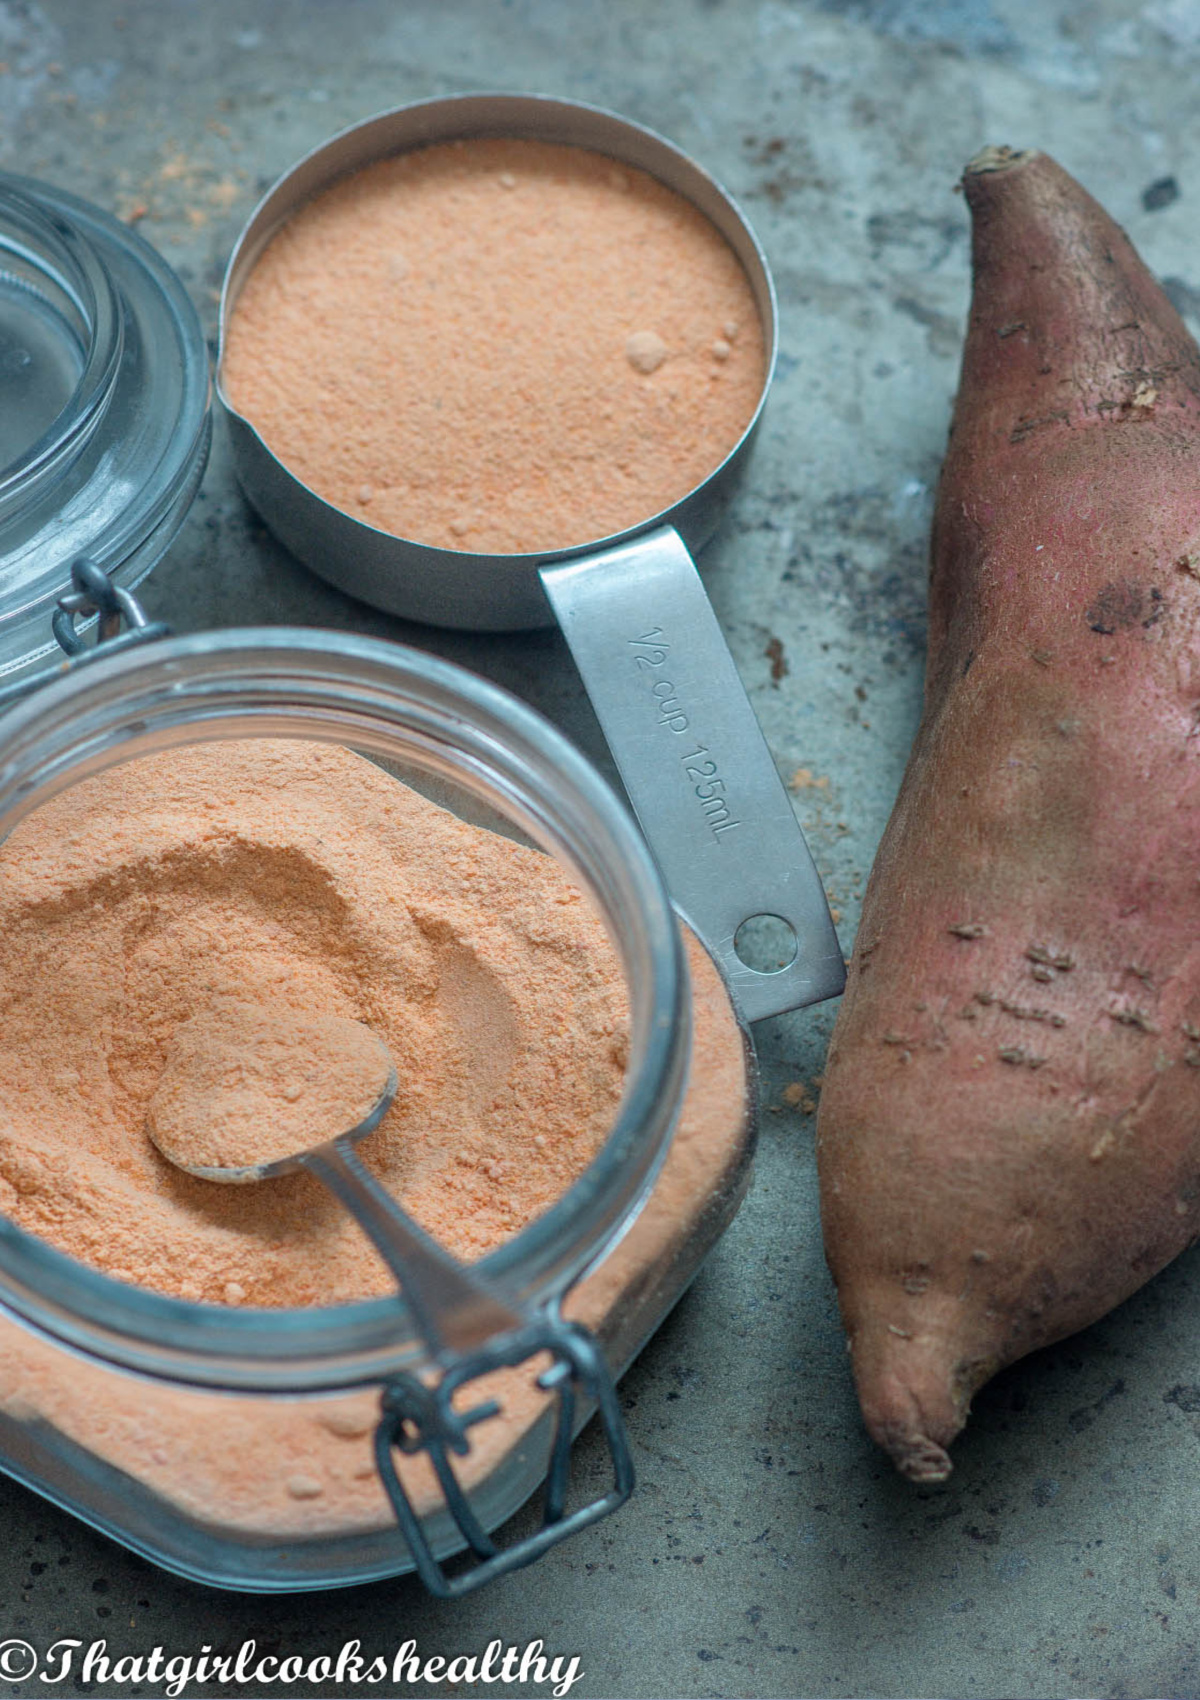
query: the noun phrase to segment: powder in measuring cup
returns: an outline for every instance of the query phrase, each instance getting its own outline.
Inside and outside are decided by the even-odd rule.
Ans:
[[[641,522],[675,503],[706,478],[735,446],[755,412],[765,375],[764,339],[749,280],[722,235],[691,204],[647,174],[585,149],[524,140],[476,139],[431,146],[377,162],[342,180],[300,209],[272,239],[245,282],[227,329],[221,377],[228,398],[290,470],[326,500],[375,527],[420,543],[490,553],[547,552],[596,540]]]
[[[204,744],[138,760],[77,785],[33,814],[0,847],[0,1210],[20,1226],[117,1278],[191,1300],[276,1306],[343,1302],[389,1290],[392,1278],[353,1220],[311,1175],[299,1173],[249,1186],[223,1186],[178,1171],[149,1142],[145,1120],[178,1034],[197,1014],[241,1003],[300,1021],[332,1015],[363,1023],[389,1048],[404,1089],[359,1154],[413,1217],[456,1255],[473,1261],[546,1210],[585,1168],[612,1126],[623,1082],[628,1024],[622,973],[602,927],[553,858],[454,817],[361,757],[331,745],[268,739]]]

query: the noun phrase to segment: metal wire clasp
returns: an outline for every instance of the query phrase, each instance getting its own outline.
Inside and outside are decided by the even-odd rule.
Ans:
[[[377,1467],[424,1585],[437,1597],[457,1598],[501,1575],[531,1563],[553,1545],[617,1509],[629,1497],[634,1485],[634,1470],[613,1381],[600,1345],[584,1327],[549,1313],[452,1364],[434,1387],[405,1372],[394,1377],[384,1386],[381,1421],[374,1436]],[[494,1399],[464,1411],[453,1409],[454,1394],[479,1377],[502,1368],[514,1368],[545,1352],[553,1361],[537,1378],[538,1388],[555,1396],[550,1461],[543,1492],[541,1527],[502,1551],[479,1522],[455,1473],[449,1455],[470,1452],[469,1428],[501,1413]],[[453,1524],[479,1562],[451,1577],[436,1557],[392,1457],[395,1449],[408,1456],[427,1452]],[[566,1508],[571,1440],[587,1405],[594,1405],[603,1429],[613,1469],[613,1485],[607,1493],[567,1514]]]
[[[138,600],[126,589],[116,586],[96,563],[80,556],[70,567],[74,589],[60,597],[51,621],[52,633],[67,658],[26,675],[0,689],[0,711],[65,674],[99,657],[170,634],[167,624],[149,621]],[[96,645],[89,648],[75,628],[77,618],[99,615]]]
[[[80,557],[72,564],[71,573],[74,590],[60,597],[52,619],[52,632],[61,649],[70,657],[83,656],[87,647],[75,628],[76,617],[98,615],[97,645],[136,641],[167,635],[168,629],[163,623],[150,623],[139,601],[127,590],[114,584],[109,577],[97,564],[85,557]],[[122,619],[127,623],[127,630],[122,634]]]

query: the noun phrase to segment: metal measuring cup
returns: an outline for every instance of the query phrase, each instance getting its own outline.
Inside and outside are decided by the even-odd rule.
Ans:
[[[432,143],[498,136],[576,145],[645,171],[691,202],[728,241],[748,277],[761,322],[766,358],[762,394],[740,441],[718,466],[680,501],[613,536],[542,554],[488,555],[415,543],[372,526],[330,504],[288,470],[231,404],[218,376],[239,482],[271,530],[303,563],[349,594],[408,620],[495,632],[560,623],[633,805],[674,902],[720,965],[741,1018],[749,1022],[837,995],[845,981],[843,960],[819,875],[689,553],[707,542],[747,458],[774,370],[777,343],[776,298],[764,254],[737,206],[694,160],[648,129],[595,107],[546,97],[488,94],[437,98],[389,111],[349,128],[308,154],[276,183],[253,212],[229,260],[221,301],[221,347],[242,286],[270,238],[301,205],[337,180],[381,158]],[[780,918],[794,934],[795,953],[786,965],[763,972],[742,960],[736,941],[745,922],[763,916]]]

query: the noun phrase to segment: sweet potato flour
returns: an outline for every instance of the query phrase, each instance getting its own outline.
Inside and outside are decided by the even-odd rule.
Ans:
[[[340,181],[299,210],[271,240],[244,285],[227,329],[221,376],[228,398],[282,461],[319,495],[366,523],[410,540],[452,549],[497,553],[544,552],[596,540],[651,517],[700,483],[735,445],[755,412],[765,375],[762,330],[747,276],[722,236],[691,204],[646,174],[585,149],[524,140],[476,139],[431,146],[380,161]]]
[[[150,1143],[145,1120],[179,1031],[197,1016],[243,1004],[301,1022],[334,1015],[363,1023],[387,1045],[402,1081],[396,1103],[359,1152],[410,1213],[457,1256],[475,1260],[550,1205],[590,1161],[613,1120],[622,1084],[628,1018],[620,969],[599,923],[550,857],[458,820],[359,756],[331,745],[259,739],[200,745],[142,759],[78,785],[23,822],[0,848],[0,1211],[35,1235],[120,1279],[191,1300],[269,1306],[337,1303],[389,1290],[387,1270],[344,1208],[311,1176],[299,1173],[249,1186],[218,1185],[176,1170]]]

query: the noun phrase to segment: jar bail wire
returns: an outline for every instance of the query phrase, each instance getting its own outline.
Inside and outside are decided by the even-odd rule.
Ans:
[[[53,635],[67,659],[49,665],[0,689],[0,711],[53,681],[98,657],[171,635],[167,623],[150,621],[138,599],[129,591],[113,583],[108,574],[87,557],[78,557],[71,565],[72,590],[60,596],[51,621]],[[89,649],[76,627],[77,619],[98,617],[97,643]]]

